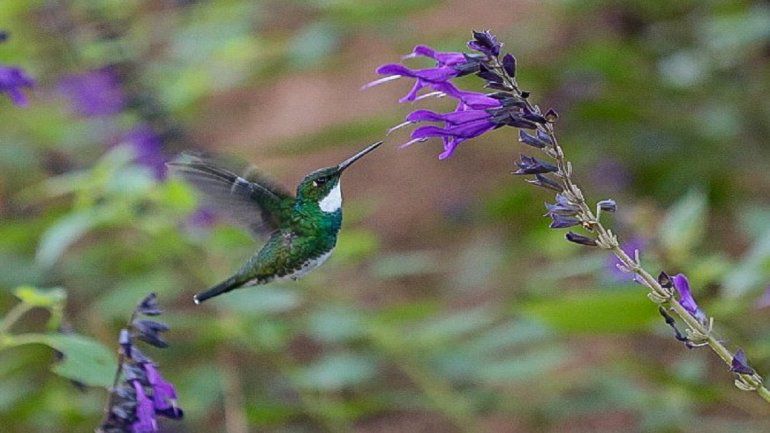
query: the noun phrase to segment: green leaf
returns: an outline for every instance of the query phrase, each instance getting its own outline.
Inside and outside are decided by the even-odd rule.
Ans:
[[[34,307],[49,308],[62,304],[66,298],[66,293],[64,289],[60,288],[55,288],[42,290],[31,286],[21,286],[14,289],[14,295],[21,300],[21,301]]]
[[[770,274],[770,230],[767,230],[765,233],[758,237],[744,257],[732,267],[731,271],[727,272],[722,280],[723,292],[726,296],[733,298],[737,298],[745,295],[765,285],[767,279]]]
[[[55,264],[66,250],[92,228],[96,225],[97,219],[92,212],[80,212],[71,214],[65,216],[44,232],[41,239],[37,250],[36,259],[43,267],[49,267]]]
[[[648,299],[642,290],[637,291],[607,292],[593,292],[556,298],[549,298],[527,304],[522,309],[523,313],[541,320],[552,327],[563,332],[597,334],[626,333],[645,329],[651,321],[657,318],[657,314],[653,304]]]
[[[295,379],[299,386],[312,389],[330,391],[337,390],[361,383],[373,377],[377,371],[376,362],[369,357],[348,353],[337,353],[325,356],[298,372]]]
[[[705,233],[705,227],[707,207],[707,197],[705,193],[699,190],[692,190],[672,206],[662,224],[659,234],[661,244],[670,255],[682,259],[687,257],[689,253],[702,239]]]
[[[111,352],[102,344],[92,339],[78,335],[52,334],[25,334],[9,339],[10,345],[31,344],[44,344],[62,353],[64,358],[52,366],[52,371],[60,376],[80,382],[87,385],[109,387],[112,383],[117,365],[117,361]]]

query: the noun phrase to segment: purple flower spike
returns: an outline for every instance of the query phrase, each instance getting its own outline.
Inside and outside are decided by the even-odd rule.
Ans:
[[[131,426],[131,431],[134,433],[151,433],[158,432],[157,422],[155,419],[155,413],[153,403],[144,392],[144,388],[138,380],[134,380],[133,384],[136,394],[136,411],[135,413],[136,419]]]
[[[745,353],[742,349],[738,349],[735,354],[732,360],[731,365],[730,371],[735,373],[742,374],[752,375],[755,373],[754,369],[749,366],[747,358]]]
[[[68,76],[61,80],[58,87],[60,92],[66,96],[71,102],[74,110],[77,114],[87,117],[104,116],[116,114],[122,110],[125,102],[118,75],[112,68],[106,67]]]
[[[33,88],[34,82],[21,68],[5,66],[0,65],[0,93],[5,93],[11,100],[14,105],[21,107],[27,106],[28,102],[26,95],[20,90],[23,88]]]
[[[680,273],[672,277],[673,286],[677,291],[679,295],[679,304],[701,323],[706,323],[706,315],[698,306],[693,297],[691,291],[689,281],[685,275]]]

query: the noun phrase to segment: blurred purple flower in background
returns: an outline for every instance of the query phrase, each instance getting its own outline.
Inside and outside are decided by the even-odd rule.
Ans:
[[[59,91],[69,99],[75,112],[80,115],[87,117],[104,116],[117,114],[123,109],[125,102],[125,97],[121,88],[119,77],[114,68],[107,67],[106,67],[64,77],[59,84]]]
[[[613,255],[606,258],[605,267],[609,275],[616,281],[626,281],[630,279],[632,280],[635,278],[634,274],[630,274],[622,271],[617,267],[622,264],[619,259]],[[636,236],[619,246],[629,257],[634,258],[636,250],[642,251],[645,247],[646,243],[645,239]]]
[[[25,71],[18,67],[4,65],[0,65],[0,93],[4,93],[10,98],[12,103],[17,106],[22,107],[26,106],[28,102],[26,95],[22,92],[21,88],[32,88],[34,85],[34,80],[27,75]],[[0,31],[0,43],[6,42],[9,36],[7,31]]]
[[[137,125],[123,137],[123,142],[130,145],[135,154],[135,162],[150,169],[151,169],[156,179],[161,180],[165,179],[167,173],[165,163],[167,162],[167,158],[162,150],[163,144],[162,140],[149,125]]]
[[[0,65],[0,93],[5,93],[11,100],[14,105],[21,107],[27,106],[28,102],[26,95],[22,92],[21,88],[32,88],[34,82],[21,68]]]

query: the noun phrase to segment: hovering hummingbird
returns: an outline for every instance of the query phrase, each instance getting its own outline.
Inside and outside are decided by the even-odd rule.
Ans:
[[[265,284],[277,279],[298,279],[323,263],[330,255],[336,243],[342,220],[340,175],[356,161],[381,145],[381,141],[371,145],[337,165],[317,170],[304,177],[297,187],[295,196],[263,179],[248,180],[226,169],[218,167],[207,160],[186,155],[168,164],[172,171],[186,180],[203,193],[206,199],[222,213],[237,223],[247,226],[253,234],[270,236],[265,245],[232,276],[224,281],[194,296],[196,305],[211,298],[241,287]]]

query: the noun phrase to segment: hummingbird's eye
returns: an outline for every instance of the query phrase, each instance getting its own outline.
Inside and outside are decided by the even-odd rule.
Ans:
[[[317,187],[324,185],[327,181],[327,178],[323,177],[322,177],[313,181],[314,186]]]

